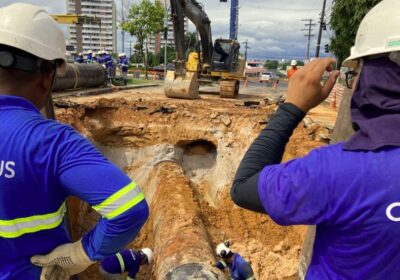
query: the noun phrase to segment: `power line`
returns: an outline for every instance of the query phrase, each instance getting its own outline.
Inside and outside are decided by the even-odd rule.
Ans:
[[[310,48],[311,38],[315,36],[316,35],[311,34],[312,30],[313,31],[312,27],[317,25],[313,23],[313,19],[304,19],[301,21],[307,22],[309,22],[304,25],[308,28],[300,30],[302,31],[306,31],[309,33],[305,34],[305,37],[308,37],[307,54],[306,59],[309,60],[310,58]]]

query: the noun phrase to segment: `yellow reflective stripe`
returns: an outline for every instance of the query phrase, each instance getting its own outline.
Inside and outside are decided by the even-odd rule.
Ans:
[[[125,266],[124,261],[121,254],[119,253],[117,253],[116,256],[118,259],[120,265],[121,271],[121,272],[125,272]]]
[[[56,212],[48,214],[40,215],[36,215],[28,217],[14,219],[12,220],[0,220],[0,237],[7,238],[15,238],[20,236],[24,234],[37,232],[42,230],[46,230],[50,229],[55,228],[60,225],[63,219],[66,210],[64,202]]]
[[[100,213],[104,218],[111,219],[123,213],[134,206],[140,202],[144,199],[144,195],[141,191],[139,187],[134,183],[136,182],[132,182],[126,186],[112,195],[101,203],[101,204],[93,206],[93,209]]]
[[[139,193],[135,198],[123,205],[121,207],[107,215],[106,216],[107,219],[111,219],[123,213],[133,207],[137,204],[144,200],[145,198],[143,193]]]

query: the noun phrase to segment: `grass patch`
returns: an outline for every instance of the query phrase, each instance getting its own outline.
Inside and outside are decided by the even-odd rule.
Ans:
[[[150,80],[142,79],[128,79],[128,85],[138,85],[149,84],[160,83],[163,81],[158,80],[154,80],[148,79]]]

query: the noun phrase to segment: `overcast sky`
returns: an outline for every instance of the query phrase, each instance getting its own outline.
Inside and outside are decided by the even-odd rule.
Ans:
[[[323,0],[239,0],[240,5],[239,12],[239,36],[238,40],[242,43],[242,47],[241,51],[244,52],[243,42],[248,40],[250,48],[248,52],[249,59],[302,59],[306,56],[307,44],[306,31],[300,31],[305,28],[303,19],[313,19],[314,23],[318,23]],[[219,0],[203,0],[201,1],[212,23],[212,32],[214,38],[229,38],[229,33],[230,1],[226,3],[220,3]],[[0,7],[17,2],[23,2],[32,3],[43,7],[51,13],[66,13],[66,5],[65,0],[24,0],[20,1],[12,0],[0,0]],[[328,26],[328,30],[323,32],[323,38],[321,46],[321,55],[324,55],[324,45],[329,42],[329,38],[332,34]],[[315,55],[316,41],[318,33],[318,26],[315,26],[313,33],[315,36],[311,42],[311,56]],[[327,0],[327,22],[329,22],[329,16],[331,8],[331,0]],[[121,14],[120,9],[122,0],[115,0],[117,6],[118,20]],[[121,50],[122,46],[120,31],[118,34],[118,50]],[[126,4],[140,2],[140,0],[124,0]],[[125,44],[127,46],[129,40],[135,40],[128,37]],[[191,29],[195,29],[192,25]]]

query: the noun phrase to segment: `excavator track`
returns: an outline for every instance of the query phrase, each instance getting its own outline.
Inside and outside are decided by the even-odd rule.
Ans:
[[[238,80],[222,80],[220,83],[220,97],[223,98],[232,98],[232,99],[236,98],[239,92],[239,86],[240,84]]]

